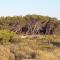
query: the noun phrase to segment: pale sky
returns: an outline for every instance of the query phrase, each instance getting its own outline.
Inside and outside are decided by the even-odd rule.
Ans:
[[[0,16],[6,16],[10,15],[8,16],[21,15],[34,14],[45,15],[46,15],[59,18],[60,20],[60,0],[0,0]]]

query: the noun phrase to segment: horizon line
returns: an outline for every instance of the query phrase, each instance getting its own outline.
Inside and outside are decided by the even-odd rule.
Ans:
[[[11,16],[9,17],[19,16],[23,16],[21,17],[28,15],[36,15],[47,16],[53,18],[57,18],[55,19],[60,20],[60,18],[56,17],[57,16],[53,16],[42,14],[18,14],[20,15],[14,14],[16,15],[0,15],[0,17],[6,17]]]

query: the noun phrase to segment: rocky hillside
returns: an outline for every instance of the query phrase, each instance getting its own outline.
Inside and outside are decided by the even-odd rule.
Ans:
[[[39,35],[44,34],[60,34],[60,21],[58,19],[49,17],[48,16],[34,15],[28,15],[24,16],[17,16],[9,17],[11,16],[4,17],[0,17],[0,29],[8,29],[17,33],[18,34],[30,34],[28,35],[35,34],[41,34]]]

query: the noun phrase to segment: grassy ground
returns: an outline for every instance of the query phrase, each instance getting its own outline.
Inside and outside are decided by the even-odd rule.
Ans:
[[[1,45],[0,43],[0,60],[60,60],[60,36],[58,35],[25,35],[27,36],[19,35],[14,35],[12,39],[4,43],[4,41]]]

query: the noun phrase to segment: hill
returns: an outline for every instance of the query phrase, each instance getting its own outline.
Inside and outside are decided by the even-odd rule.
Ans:
[[[58,19],[49,17],[48,16],[34,15],[27,15],[25,16],[17,16],[9,17],[11,16],[4,17],[0,17],[0,60],[60,60],[60,21]]]
[[[60,34],[60,21],[58,19],[49,17],[48,16],[34,15],[27,15],[25,16],[17,16],[9,17],[11,16],[4,17],[0,17],[0,29],[8,29],[17,33],[18,34],[28,34],[29,35],[38,34],[42,35],[40,34]]]

